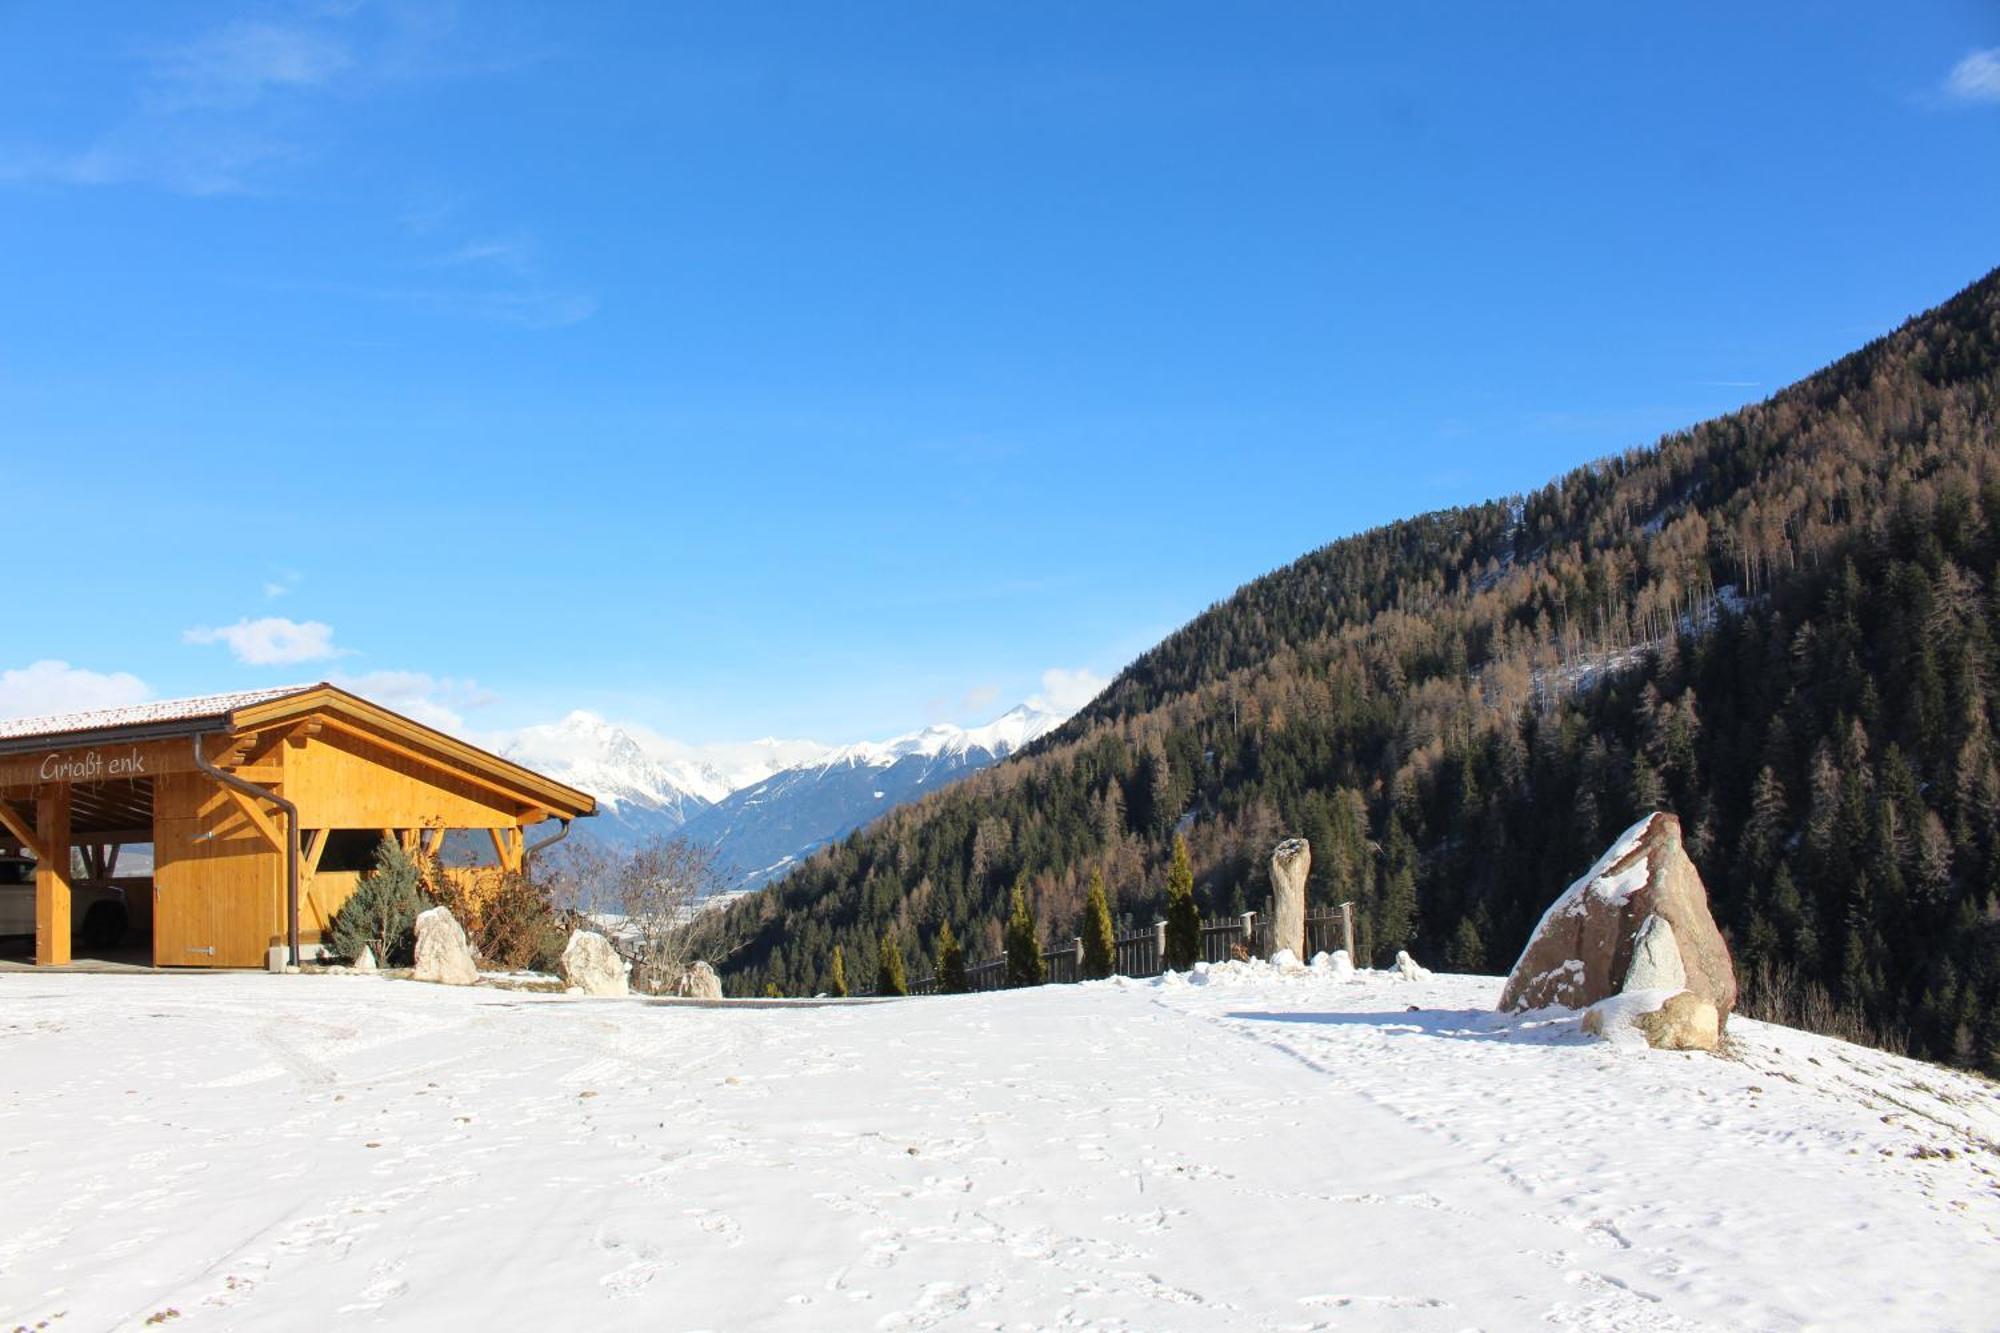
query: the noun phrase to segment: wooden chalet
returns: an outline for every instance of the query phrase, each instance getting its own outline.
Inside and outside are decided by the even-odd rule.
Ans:
[[[574,819],[595,813],[593,797],[323,682],[51,717],[0,720],[0,843],[34,858],[34,963],[59,966],[72,960],[72,880],[121,888],[131,918],[128,942],[150,936],[151,962],[168,967],[253,967],[314,955],[331,918],[354,890],[384,835],[435,854],[450,830],[475,830],[503,869],[521,869],[529,853],[528,830],[555,820],[559,838]],[[150,873],[118,874],[121,847],[130,868],[150,847]]]

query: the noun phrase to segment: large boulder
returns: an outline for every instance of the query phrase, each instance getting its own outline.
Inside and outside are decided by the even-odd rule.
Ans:
[[[696,961],[682,974],[677,987],[678,993],[684,997],[708,1000],[723,1000],[722,987],[718,975],[706,961]]]
[[[631,965],[621,957],[603,935],[593,931],[575,930],[572,934],[560,958],[560,971],[568,987],[592,996],[624,996],[630,994],[629,975]]]
[[[464,931],[447,908],[438,906],[419,914],[415,922],[415,965],[412,973],[413,979],[451,985],[472,985],[478,980],[477,964]]]
[[[1579,1010],[1627,990],[1688,991],[1715,1008],[1718,1031],[1733,1008],[1738,992],[1728,949],[1712,917],[1700,876],[1684,850],[1679,820],[1672,814],[1653,813],[1632,827],[1547,910],[1508,979],[1500,1001],[1502,1011],[1524,1011],[1556,1005]]]
[[[1640,1042],[1660,1050],[1714,1050],[1720,1043],[1721,1017],[1714,1004],[1690,991],[1669,992],[1656,988],[1630,989],[1596,1003],[1583,1011],[1581,1030],[1616,1043]]]
[[[1279,842],[1273,851],[1270,866],[1270,875],[1274,898],[1271,943],[1272,956],[1288,951],[1295,960],[1306,954],[1305,922],[1306,902],[1306,884],[1311,864],[1310,842],[1302,838],[1292,838]]]

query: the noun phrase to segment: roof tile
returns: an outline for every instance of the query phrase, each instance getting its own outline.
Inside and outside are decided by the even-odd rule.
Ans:
[[[0,740],[103,730],[112,728],[223,717],[239,708],[297,694],[317,687],[297,684],[287,686],[143,703],[126,707],[20,718],[0,719]]]

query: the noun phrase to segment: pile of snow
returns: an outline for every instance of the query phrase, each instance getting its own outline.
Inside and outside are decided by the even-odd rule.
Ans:
[[[1623,1049],[1582,1037],[1575,1014],[1495,1014],[1498,979],[1352,970],[1326,954],[1302,971],[1234,961],[1171,978],[861,1005],[712,1009],[343,977],[0,975],[0,1326],[265,1330],[303,1327],[913,1329],[930,1327],[1596,1329],[1988,1327],[2000,1295],[1999,1099],[1983,1080],[1737,1017],[1728,1058]]]

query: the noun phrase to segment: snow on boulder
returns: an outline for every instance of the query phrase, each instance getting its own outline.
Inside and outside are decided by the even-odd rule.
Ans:
[[[708,1000],[720,1000],[724,998],[719,977],[707,961],[696,961],[681,976],[677,988],[680,995],[684,997]]]
[[[621,958],[605,936],[594,931],[574,930],[566,945],[559,962],[561,975],[569,988],[592,996],[624,996],[630,994],[629,981],[630,963]]]
[[[450,985],[472,985],[478,980],[477,964],[463,929],[446,907],[438,906],[417,915],[415,923],[415,963],[412,979]]]
[[[1398,950],[1394,962],[1394,968],[1405,980],[1419,980],[1428,978],[1432,975],[1429,970],[1416,962],[1407,951]]]
[[[1504,1011],[1525,1011],[1556,1005],[1580,1010],[1625,991],[1690,992],[1715,1008],[1718,1032],[1734,1006],[1737,990],[1727,946],[1713,920],[1700,876],[1684,850],[1679,820],[1672,814],[1654,813],[1624,832],[1610,850],[1548,908],[1507,980],[1498,1008]]]
[[[1617,1045],[1643,1046],[1671,1050],[1714,1050],[1720,1043],[1720,1014],[1712,1003],[1688,990],[1672,991],[1660,988],[1630,989],[1595,1003],[1585,1011],[1580,1025],[1585,1032],[1603,1037]]]
[[[359,954],[352,962],[352,970],[357,973],[372,974],[378,972],[378,965],[371,946],[364,945]]]

